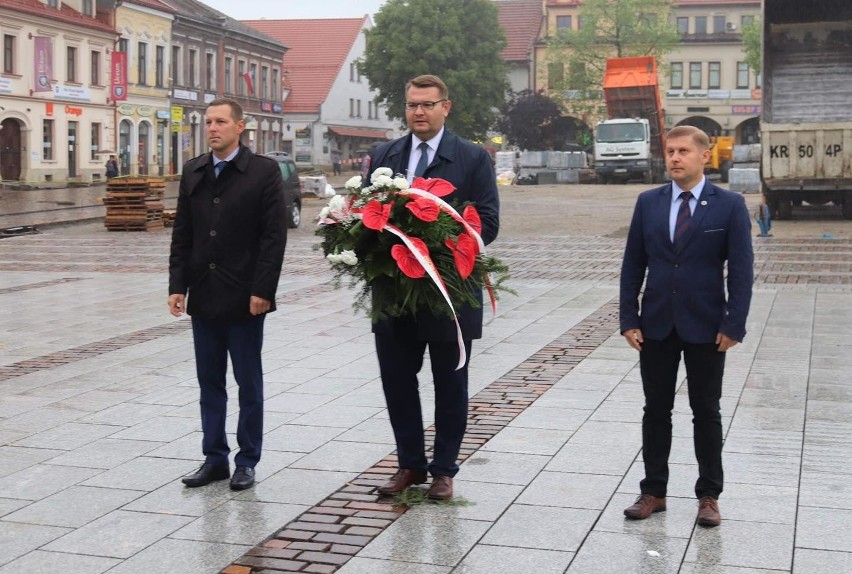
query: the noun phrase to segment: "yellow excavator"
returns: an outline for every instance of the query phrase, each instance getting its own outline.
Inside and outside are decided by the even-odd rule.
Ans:
[[[705,174],[718,174],[721,182],[728,183],[728,173],[733,163],[733,156],[734,138],[730,136],[710,136],[711,150],[711,155],[710,159],[705,167]]]

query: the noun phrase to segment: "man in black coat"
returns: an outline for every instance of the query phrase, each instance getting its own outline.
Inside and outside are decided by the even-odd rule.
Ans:
[[[211,152],[190,160],[184,166],[174,224],[169,265],[169,308],[172,315],[179,316],[185,311],[191,315],[198,377],[205,462],[195,473],[183,478],[184,485],[195,487],[230,478],[229,449],[225,428],[227,399],[226,374],[229,355],[239,390],[239,415],[237,429],[238,452],[230,487],[235,490],[250,488],[255,480],[254,468],[261,456],[263,425],[263,387],[261,355],[265,314],[275,310],[275,298],[286,242],[286,225],[283,177],[276,161],[256,154],[239,142],[245,125],[242,109],[234,100],[220,99],[210,103],[206,109],[205,128]]]
[[[468,405],[468,364],[456,370],[459,359],[456,325],[447,317],[434,315],[424,308],[417,315],[383,320],[373,324],[383,387],[397,447],[399,470],[389,481],[377,489],[384,494],[397,494],[412,485],[426,482],[427,472],[434,477],[427,495],[434,499],[449,499],[452,495],[452,479],[459,470],[457,459],[466,426]],[[473,201],[482,221],[482,239],[486,245],[496,238],[499,227],[499,198],[491,159],[484,148],[462,139],[443,127],[452,106],[446,84],[437,76],[425,75],[412,79],[406,86],[406,120],[412,133],[377,148],[371,156],[370,170],[388,166],[395,174],[405,174],[410,182],[417,176],[447,179],[457,190],[443,199],[449,203]],[[429,349],[435,392],[435,422],[436,432],[433,460],[427,463],[417,375],[421,368],[427,345]],[[470,356],[472,339],[482,338],[482,305],[478,308],[467,307],[457,312],[468,359]]]

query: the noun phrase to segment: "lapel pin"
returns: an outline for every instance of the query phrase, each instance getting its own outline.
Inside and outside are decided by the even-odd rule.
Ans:
[[[705,200],[702,200],[701,203],[702,206],[705,206],[709,203]]]

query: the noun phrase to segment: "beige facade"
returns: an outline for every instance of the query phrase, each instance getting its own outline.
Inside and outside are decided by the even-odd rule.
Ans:
[[[674,0],[673,18],[681,34],[681,41],[673,51],[666,56],[660,79],[661,93],[667,129],[686,122],[700,127],[712,135],[734,135],[736,143],[751,143],[759,138],[760,94],[759,78],[745,65],[741,31],[743,25],[760,14],[760,0]],[[578,29],[582,23],[580,15],[582,0],[543,0],[546,22],[546,37],[537,43],[535,50],[536,73],[535,90],[549,90],[549,76],[559,71],[553,69],[553,58],[549,57],[546,39],[561,29]],[[600,118],[585,116],[584,121],[591,126]]]
[[[0,179],[35,186],[51,183],[65,185],[105,178],[105,163],[113,144],[115,125],[114,109],[109,100],[108,60],[116,36],[107,23],[95,19],[94,6],[88,5],[92,13],[80,18],[66,18],[59,9],[48,6],[16,9],[15,3],[0,1],[0,36],[4,47],[0,72],[0,162]],[[37,53],[52,64],[43,69],[51,74],[38,74]],[[77,10],[82,9],[82,3],[77,1]]]
[[[117,49],[127,53],[127,65],[128,87],[126,101],[117,101],[116,114],[118,129],[117,147],[120,173],[124,175],[168,175],[176,172],[169,162],[171,141],[170,132],[171,111],[169,93],[170,61],[172,24],[174,19],[173,10],[164,5],[162,10],[151,7],[146,3],[137,4],[130,0],[120,4],[116,10],[116,29],[120,36]]]

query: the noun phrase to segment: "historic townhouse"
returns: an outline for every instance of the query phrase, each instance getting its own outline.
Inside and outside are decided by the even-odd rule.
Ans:
[[[109,87],[109,68],[116,37],[107,15],[97,10],[93,0],[0,0],[0,36],[3,42],[2,65],[0,69],[0,179],[24,186],[65,185],[104,179],[104,162],[114,145],[115,115]]]
[[[742,26],[759,17],[761,0],[674,0],[673,18],[681,38],[679,44],[666,56],[660,80],[661,94],[666,115],[666,128],[687,124],[698,126],[712,135],[732,135],[737,143],[750,143],[757,140],[760,109],[759,78],[745,65],[742,38]],[[583,23],[580,15],[582,0],[542,0],[546,21],[544,33],[535,46],[536,72],[535,89],[549,90],[554,83],[548,80],[562,72],[548,55],[547,39],[560,30],[578,30]],[[590,127],[602,117],[584,118]]]
[[[281,149],[284,130],[283,113],[283,84],[282,61],[287,48],[284,44],[195,0],[166,0],[176,11],[172,41],[171,64],[173,161],[179,171],[184,162],[208,150],[204,135],[204,113],[207,103],[218,97],[227,97],[238,101],[244,109],[246,124],[242,142],[259,154]]]

